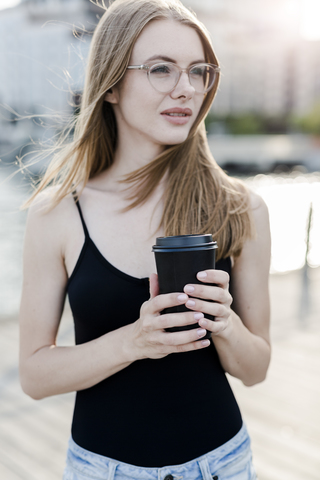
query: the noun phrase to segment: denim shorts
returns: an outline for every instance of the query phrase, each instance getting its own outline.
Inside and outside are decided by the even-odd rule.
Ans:
[[[193,460],[183,464],[158,468],[145,468],[132,465],[90,452],[77,445],[71,437],[69,441],[66,466],[62,480],[253,480],[257,479],[252,463],[252,457],[249,438],[245,424],[234,437],[224,444],[210,452]]]

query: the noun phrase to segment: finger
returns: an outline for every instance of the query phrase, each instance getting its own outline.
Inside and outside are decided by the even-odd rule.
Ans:
[[[210,344],[211,343],[210,340],[206,339],[205,340],[197,341],[196,341],[192,343],[181,345],[176,346],[174,351],[171,353],[179,353],[197,350],[208,347]]]
[[[165,345],[170,346],[176,346],[189,344],[198,341],[202,338],[207,334],[207,330],[204,329],[200,327],[190,330],[174,332],[163,332],[159,338],[160,342]]]
[[[185,293],[191,295],[198,298],[205,299],[228,305],[230,306],[233,300],[231,295],[227,289],[223,289],[220,287],[193,284],[193,285],[188,284],[184,288]]]
[[[147,312],[153,315],[158,314],[164,309],[180,305],[185,304],[189,297],[183,293],[176,292],[174,293],[158,295],[153,298],[145,305]]]
[[[220,286],[223,288],[227,288],[228,285],[230,280],[229,274],[226,271],[218,270],[211,269],[209,270],[202,271],[197,273],[197,277],[201,282],[208,283],[212,283]]]
[[[175,345],[163,345],[158,349],[159,353],[160,354],[158,358],[161,358],[169,354],[175,353],[179,353],[197,350],[208,347],[211,343],[209,339],[205,339],[201,340],[202,339],[191,342],[183,344]]]
[[[227,327],[228,323],[226,319],[221,320],[217,320],[213,321],[208,319],[203,318],[199,323],[201,327],[212,333],[212,335],[218,335],[222,333]]]
[[[226,317],[230,313],[230,309],[224,305],[220,303],[207,301],[200,299],[194,298],[190,298],[186,303],[186,307],[191,310],[199,312],[203,312],[204,316],[209,315],[220,318]]]
[[[157,317],[153,320],[155,329],[164,329],[168,328],[181,326],[190,325],[198,323],[200,319],[204,318],[204,314],[200,312],[182,312],[178,313],[164,314]]]
[[[151,299],[159,295],[159,290],[158,275],[154,273],[152,273],[149,279],[149,283],[150,299]]]

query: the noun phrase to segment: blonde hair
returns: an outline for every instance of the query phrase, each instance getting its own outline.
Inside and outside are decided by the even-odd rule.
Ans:
[[[80,112],[76,121],[73,140],[61,149],[62,142],[68,137],[68,131],[63,137],[55,155],[37,188],[24,207],[29,206],[37,195],[49,185],[56,185],[51,202],[52,207],[80,186],[79,195],[89,179],[109,168],[113,163],[117,140],[117,124],[111,104],[105,101],[106,92],[119,82],[126,71],[134,44],[145,26],[153,20],[172,19],[196,30],[201,40],[207,62],[219,66],[206,27],[178,0],[115,0],[100,19],[92,39]],[[150,163],[127,176],[124,181],[131,185],[130,209],[146,201],[167,171],[164,211],[161,222],[166,235],[201,233],[212,233],[219,246],[218,258],[239,254],[245,241],[252,233],[249,211],[249,195],[242,183],[227,176],[215,162],[209,150],[206,135],[204,121],[215,96],[219,82],[219,73],[213,87],[205,96],[198,116],[186,140],[180,144],[166,147],[164,151]]]

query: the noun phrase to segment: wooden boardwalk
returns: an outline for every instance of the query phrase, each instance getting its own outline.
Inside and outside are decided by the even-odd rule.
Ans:
[[[268,378],[264,383],[250,388],[245,387],[237,380],[229,378],[241,408],[252,438],[254,459],[260,480],[320,480],[320,314],[320,268],[310,271],[311,283],[309,311],[303,323],[299,322],[299,295],[301,278],[300,271],[284,275],[273,275],[271,279],[271,294],[273,303],[272,318],[273,356]],[[14,316],[0,319],[0,461],[0,480],[61,480],[64,464],[66,447],[71,423],[74,395],[70,394],[34,401],[23,394],[19,385],[17,364],[18,358],[18,323]],[[59,340],[59,344],[68,344],[73,338],[70,312],[67,308],[63,318]]]

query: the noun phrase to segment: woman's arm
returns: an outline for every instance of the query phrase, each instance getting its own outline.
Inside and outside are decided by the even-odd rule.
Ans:
[[[185,292],[195,297],[212,299],[216,303],[209,303],[204,300],[191,299],[186,304],[189,308],[215,316],[215,321],[203,319],[199,321],[200,326],[212,331],[212,339],[218,352],[221,363],[225,371],[238,378],[246,385],[253,385],[264,380],[269,364],[271,351],[269,333],[270,310],[268,282],[270,263],[270,256],[271,246],[268,213],[266,205],[261,198],[256,195],[252,195],[252,213],[256,230],[256,237],[246,242],[239,258],[236,259],[232,272],[232,297],[229,291],[229,277],[227,273],[221,271],[209,270],[205,272],[206,277],[197,276],[202,282],[215,283],[218,287],[192,285],[193,291],[185,287]]]
[[[24,275],[20,314],[20,376],[23,390],[34,399],[40,399],[52,395],[85,389],[94,385],[124,368],[134,361],[144,358],[160,358],[172,353],[204,348],[209,345],[209,341],[196,341],[207,333],[201,328],[186,332],[168,333],[164,331],[166,327],[196,323],[203,315],[195,312],[189,312],[182,314],[160,315],[160,311],[168,307],[184,303],[189,298],[181,292],[168,295],[158,295],[158,286],[156,274],[151,276],[151,298],[142,305],[139,319],[134,323],[113,331],[85,344],[67,347],[56,346],[56,339],[66,294],[67,275],[64,263],[64,248],[66,236],[73,233],[73,221],[72,216],[75,211],[72,199],[65,199],[49,213],[41,213],[41,204],[32,207],[29,212],[25,237],[24,258]]]
[[[64,243],[68,228],[68,222],[72,221],[68,216],[69,207],[68,200],[64,200],[53,210],[48,213],[42,213],[41,208],[45,206],[45,200],[30,208],[28,216],[25,236],[24,255],[24,268],[23,285],[20,312],[20,375],[22,388],[27,394],[36,399],[60,393],[83,389],[96,383],[104,377],[124,367],[128,364],[125,359],[121,357],[120,349],[115,353],[115,346],[119,341],[113,341],[112,335],[105,339],[99,339],[83,345],[67,347],[56,347],[56,339],[66,294],[67,275],[64,263]],[[65,225],[65,229],[61,229],[61,225]]]

